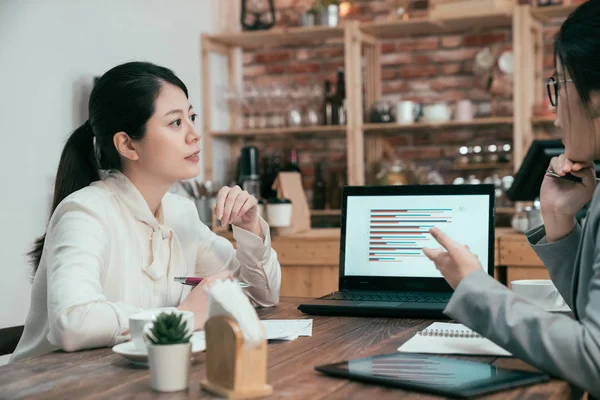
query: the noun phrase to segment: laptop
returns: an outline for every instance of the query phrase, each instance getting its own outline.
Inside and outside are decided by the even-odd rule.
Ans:
[[[483,268],[490,276],[494,273],[494,220],[495,186],[485,185],[348,186],[343,189],[340,250],[339,291],[319,298],[298,307],[304,313],[318,315],[374,316],[424,318],[444,318],[443,312],[453,292],[433,263],[422,252],[422,247],[440,247],[429,233],[430,228],[438,227],[458,242],[469,246],[470,250],[478,256]]]

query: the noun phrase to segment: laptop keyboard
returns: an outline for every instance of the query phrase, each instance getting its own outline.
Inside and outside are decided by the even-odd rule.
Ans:
[[[448,302],[450,298],[450,294],[424,293],[371,293],[349,292],[336,292],[321,298],[325,300],[341,300],[364,301],[374,301],[397,302],[424,303],[444,303]]]

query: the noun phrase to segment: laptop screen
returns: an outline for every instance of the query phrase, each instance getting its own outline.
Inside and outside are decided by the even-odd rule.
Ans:
[[[467,245],[474,254],[478,256],[483,269],[487,271],[490,254],[490,194],[432,195],[402,195],[351,195],[347,197],[345,216],[346,220],[345,243],[344,276],[439,278],[443,277],[433,263],[423,254],[422,247],[440,247],[428,231],[433,227],[437,227],[459,243]]]

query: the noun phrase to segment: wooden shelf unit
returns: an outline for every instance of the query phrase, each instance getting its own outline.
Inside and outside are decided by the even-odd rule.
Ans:
[[[269,135],[301,135],[338,134],[346,136],[348,174],[347,179],[348,185],[364,185],[366,176],[366,169],[384,156],[386,147],[384,133],[390,131],[405,131],[435,129],[439,130],[466,127],[481,127],[513,124],[513,167],[516,171],[533,137],[532,124],[550,123],[550,120],[533,118],[532,112],[534,104],[539,104],[543,92],[542,23],[550,19],[566,17],[577,6],[567,0],[567,6],[537,8],[526,5],[517,5],[511,14],[493,13],[458,18],[436,19],[424,19],[370,22],[346,21],[339,27],[280,28],[264,31],[217,35],[202,34],[201,63],[202,68],[203,104],[204,159],[206,179],[211,179],[213,170],[212,145],[213,138],[228,139],[232,156],[237,157],[245,137]],[[482,31],[501,27],[512,27],[514,62],[514,116],[489,118],[465,123],[452,121],[444,124],[429,124],[423,123],[406,126],[398,124],[365,124],[363,105],[368,109],[382,97],[381,60],[381,40],[407,36]],[[290,45],[307,45],[314,42],[321,43],[328,42],[341,43],[344,48],[344,62],[347,96],[347,125],[338,127],[275,128],[248,130],[239,129],[240,116],[230,112],[230,129],[218,132],[212,128],[211,111],[212,101],[210,83],[209,55],[213,52],[227,57],[229,85],[237,86],[241,64],[239,50]],[[360,68],[364,64],[364,74]]]
[[[219,45],[226,49],[233,47],[245,49],[253,49],[263,47],[279,47],[289,45],[295,45],[310,44],[316,42],[322,42],[330,40],[336,40],[341,41],[344,37],[344,26],[332,27],[318,26],[316,27],[279,28],[263,31],[252,31],[221,35],[210,35],[210,41],[215,45]]]
[[[563,19],[567,17],[572,12],[576,9],[579,4],[571,4],[567,5],[552,6],[538,7],[531,7],[531,15],[539,21],[544,22],[549,21],[555,19]]]
[[[497,117],[493,118],[485,118],[475,119],[471,121],[451,121],[439,123],[432,123],[422,122],[411,124],[385,123],[370,123],[364,124],[363,128],[366,133],[386,131],[409,131],[432,130],[438,130],[469,127],[481,127],[503,125],[512,125],[513,121],[513,117]]]
[[[330,136],[333,134],[338,134],[345,135],[346,130],[346,126],[314,126],[312,127],[289,127],[275,128],[253,129],[240,130],[218,131],[210,131],[209,134],[215,137],[238,137],[257,136],[280,135],[325,135]]]
[[[452,166],[452,171],[465,171],[488,170],[500,170],[510,168],[513,166],[509,163],[481,163],[477,164],[469,164],[461,165],[457,164]]]
[[[456,33],[471,31],[486,30],[503,27],[510,27],[512,23],[512,14],[498,13],[491,13],[478,16],[472,16],[459,18],[439,19],[431,19],[425,18],[406,21],[399,20],[370,22],[362,24],[360,28],[363,33],[370,35],[378,39],[385,39],[416,35],[434,35]]]

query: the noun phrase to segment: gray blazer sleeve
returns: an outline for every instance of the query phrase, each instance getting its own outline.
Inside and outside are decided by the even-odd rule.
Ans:
[[[578,223],[571,233],[562,239],[552,243],[548,243],[546,237],[545,227],[541,226],[530,231],[526,235],[529,243],[547,269],[553,282],[562,296],[570,307],[573,308],[574,296],[572,292],[573,284],[575,277],[575,261],[582,236],[582,229]]]
[[[547,312],[514,293],[488,275],[483,270],[472,273],[462,280],[453,295],[445,311],[447,315],[462,323],[501,346],[519,358],[554,376],[565,379],[579,388],[589,392],[596,397],[600,397],[600,306],[600,261],[595,266],[595,274],[591,286],[590,301],[587,319],[579,321],[573,320],[569,316]]]

